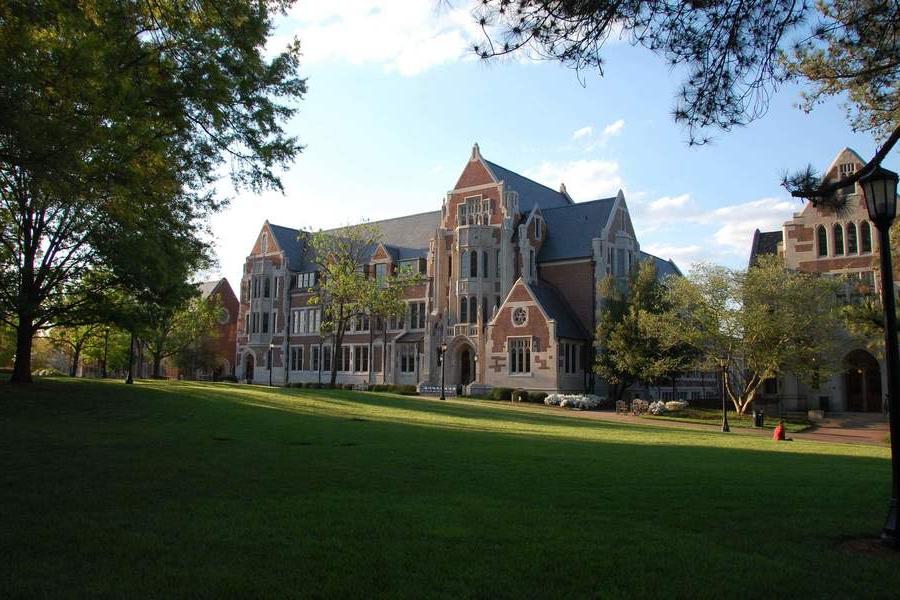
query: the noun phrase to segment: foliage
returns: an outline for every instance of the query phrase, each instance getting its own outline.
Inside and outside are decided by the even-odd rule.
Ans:
[[[611,276],[604,278],[599,285],[599,295],[601,299],[601,310],[595,335],[595,340],[600,350],[597,354],[595,370],[609,385],[614,400],[620,399],[627,388],[640,380],[648,385],[690,369],[697,361],[696,353],[688,345],[667,345],[664,352],[658,330],[652,317],[664,313],[668,306],[663,283],[658,279],[655,265],[649,261],[643,261],[632,270],[626,282]]]
[[[669,401],[665,402],[665,407],[666,411],[671,412],[677,412],[685,410],[690,404],[686,401],[682,401],[676,400],[674,401]]]
[[[515,389],[512,393],[511,397],[512,401],[517,402],[528,402],[529,398],[529,394],[527,390],[521,389]]]
[[[708,364],[725,374],[725,390],[739,414],[743,414],[764,381],[783,370],[792,372],[803,380],[814,382],[836,368],[840,330],[836,299],[836,281],[821,276],[785,270],[778,256],[766,256],[746,272],[710,265],[697,265],[688,278],[674,278],[668,281],[667,290],[671,309],[654,320],[664,339],[664,347],[685,345],[704,355]]]
[[[102,328],[98,322],[89,324],[73,326],[60,326],[52,328],[48,333],[48,341],[56,348],[64,351],[70,358],[69,376],[75,377],[84,351],[95,346],[101,339]]]
[[[509,401],[512,400],[513,389],[504,387],[496,387],[491,389],[490,397],[493,400]]]
[[[304,95],[305,82],[296,75],[299,53],[296,41],[271,59],[264,56],[273,15],[290,5],[286,0],[223,0],[213,3],[129,0],[1,0],[0,5],[0,299],[0,319],[17,328],[16,370],[11,381],[28,382],[31,339],[38,329],[65,323],[80,302],[106,287],[100,280],[83,281],[84,272],[106,264],[116,276],[120,258],[152,261],[152,253],[140,243],[161,234],[199,242],[204,217],[222,205],[211,185],[227,160],[234,183],[256,189],[281,187],[275,169],[290,162],[301,149],[294,139],[284,135],[281,124],[295,112],[291,103]]]
[[[665,402],[661,401],[656,401],[650,403],[648,407],[648,412],[653,415],[659,416],[667,413],[668,409]]]
[[[670,66],[686,67],[687,71],[673,114],[676,120],[689,126],[692,142],[701,143],[708,139],[694,135],[700,130],[712,127],[727,130],[736,125],[742,125],[765,113],[770,95],[783,76],[777,60],[777,52],[783,38],[801,24],[807,13],[807,3],[790,0],[751,0],[744,2],[684,2],[680,0],[656,0],[641,2],[626,0],[600,0],[588,3],[578,0],[485,0],[476,17],[484,32],[485,42],[474,49],[483,59],[528,50],[579,70],[594,69],[603,74],[602,48],[610,38],[622,38],[662,56]]]
[[[562,394],[554,393],[545,397],[543,401],[545,405],[554,406],[559,406],[563,408],[570,408],[580,410],[597,410],[605,401],[603,398],[589,394]]]
[[[528,402],[542,404],[548,395],[546,392],[530,392],[528,396]]]
[[[210,344],[211,332],[215,327],[221,308],[220,303],[199,297],[195,286],[187,286],[179,289],[177,298],[167,303],[149,303],[144,306],[145,325],[139,331],[139,336],[150,352],[152,363],[151,377],[157,378],[161,376],[161,369],[163,360],[170,357],[176,357],[176,364],[185,369],[203,368],[214,355],[209,352],[202,356]],[[201,364],[192,364],[191,360],[198,360]]]

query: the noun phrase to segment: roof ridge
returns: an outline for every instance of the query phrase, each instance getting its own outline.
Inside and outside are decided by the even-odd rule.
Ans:
[[[577,206],[582,206],[601,202],[614,201],[617,199],[617,195],[612,197],[600,198],[588,201],[580,202],[573,202],[567,205],[542,209],[542,212],[547,212],[556,210],[565,209],[571,208]]]
[[[433,213],[441,213],[440,209],[427,211],[382,219],[378,221],[364,221],[347,225],[343,225],[327,229],[323,229],[320,231],[330,232],[339,230],[349,226],[350,227],[365,224],[374,225],[380,223],[402,219],[415,217]],[[313,233],[315,231],[298,228],[289,227],[281,225],[277,225],[270,222],[270,227],[274,227],[291,231],[309,233]]]
[[[558,190],[556,190],[529,177],[525,176],[518,172],[483,158],[481,159],[491,167],[498,167],[506,171],[509,171],[517,176],[527,180],[552,192],[561,196],[566,197]]]

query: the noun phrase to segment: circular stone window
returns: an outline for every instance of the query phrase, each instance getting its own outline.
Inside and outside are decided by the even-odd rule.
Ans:
[[[518,307],[513,310],[512,317],[513,324],[517,326],[522,326],[526,324],[527,318],[527,312],[526,308],[522,307]]]
[[[223,325],[227,324],[230,319],[230,313],[227,308],[222,308],[219,314],[218,322]]]

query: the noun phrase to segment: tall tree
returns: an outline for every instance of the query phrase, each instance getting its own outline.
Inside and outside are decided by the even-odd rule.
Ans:
[[[616,400],[621,399],[626,389],[637,382],[644,382],[647,386],[672,376],[692,365],[693,354],[681,348],[670,348],[665,353],[653,317],[664,313],[667,307],[664,285],[658,278],[655,266],[651,261],[642,261],[632,271],[626,281],[608,275],[600,282],[598,291],[601,299],[601,311],[595,336],[595,340],[599,348],[594,369],[610,385],[611,396]]]
[[[305,82],[297,76],[299,47],[296,41],[274,59],[264,57],[273,15],[291,5],[289,0],[186,2],[174,0],[0,0],[0,319],[17,328],[17,352],[12,382],[30,382],[30,344],[35,331],[59,321],[74,308],[70,289],[85,271],[115,258],[110,242],[143,232],[135,226],[142,215],[173,215],[161,221],[143,219],[144,225],[157,230],[174,224],[188,235],[197,236],[197,223],[222,204],[210,190],[220,167],[227,160],[234,183],[252,188],[281,187],[275,169],[290,162],[301,149],[296,140],[283,134],[282,123],[294,113],[293,103],[305,93]]]
[[[757,391],[764,381],[785,370],[811,382],[836,368],[841,327],[837,309],[835,281],[813,274],[785,270],[779,257],[765,256],[746,272],[709,265],[698,265],[687,278],[673,278],[668,282],[667,291],[671,310],[656,320],[665,342],[664,351],[673,346],[688,346],[705,356],[708,363],[724,375],[726,393],[739,414],[743,414],[753,401]]]
[[[151,377],[156,378],[162,377],[162,364],[165,359],[183,356],[209,336],[210,331],[214,328],[221,310],[221,305],[202,299],[194,286],[187,286],[183,289],[173,291],[177,296],[162,303],[153,303],[146,306],[145,326],[140,333],[141,339],[149,351],[151,362]],[[180,302],[175,298],[182,298]]]
[[[372,224],[365,223],[328,231],[319,231],[308,235],[307,240],[312,259],[319,273],[319,281],[309,301],[312,305],[320,305],[322,311],[321,332],[332,336],[334,354],[332,358],[330,380],[331,386],[336,383],[338,364],[341,355],[344,336],[352,320],[367,311],[371,290],[371,283],[365,269],[372,251],[378,241],[378,231]]]
[[[398,272],[386,276],[380,280],[374,278],[370,280],[366,303],[367,312],[372,316],[371,323],[371,330],[374,334],[376,323],[380,323],[382,339],[382,382],[386,384],[387,362],[387,335],[389,320],[394,319],[403,319],[409,307],[404,299],[406,290],[410,287],[421,284],[424,279],[418,272],[405,272],[399,269]]]

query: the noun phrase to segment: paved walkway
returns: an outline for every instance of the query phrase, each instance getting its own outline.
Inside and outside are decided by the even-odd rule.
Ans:
[[[848,413],[843,415],[827,418],[802,433],[788,433],[788,438],[835,443],[841,443],[886,446],[886,439],[889,434],[888,418],[880,414],[866,413]],[[624,415],[609,411],[574,411],[559,409],[562,413],[582,418],[650,426],[691,429],[705,431],[721,431],[719,423],[710,425]],[[771,437],[773,430],[738,427],[732,427],[731,432],[737,434]]]

